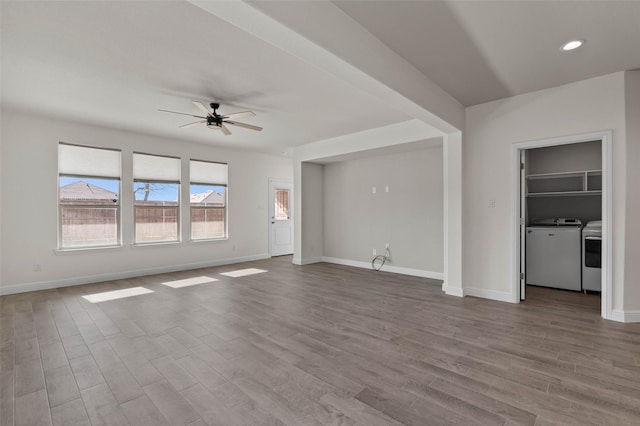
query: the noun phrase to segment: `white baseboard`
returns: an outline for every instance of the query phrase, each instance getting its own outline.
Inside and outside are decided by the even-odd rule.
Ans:
[[[322,262],[324,258],[320,257],[315,257],[313,258],[307,258],[303,259],[299,258],[293,258],[292,263],[299,266],[305,265]]]
[[[416,269],[393,266],[388,264],[383,265],[382,271],[400,274],[420,277],[441,280],[443,279],[443,273],[436,272]],[[344,259],[329,257],[322,257],[320,261],[331,263],[367,269],[371,269],[371,263],[367,262]]]
[[[258,260],[268,259],[270,256],[266,254],[255,255],[202,262],[167,266],[104,274],[95,275],[48,281],[21,284],[3,287],[0,287],[0,295],[6,295],[34,291],[65,287],[107,281],[130,278],[163,273],[180,271],[232,264]]]
[[[443,291],[448,295],[459,297],[463,297],[465,296],[464,289],[463,289],[459,287],[450,287],[443,283]]]
[[[640,322],[640,311],[636,310],[636,311],[613,310],[611,320],[627,323],[635,323]]]
[[[477,288],[470,288],[466,287],[463,290],[465,296],[471,296],[493,300],[511,303],[517,303],[513,298],[511,293],[492,290],[483,289]]]

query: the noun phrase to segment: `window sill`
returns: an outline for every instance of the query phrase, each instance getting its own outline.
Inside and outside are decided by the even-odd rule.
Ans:
[[[70,248],[58,249],[54,249],[54,253],[57,255],[69,255],[101,253],[112,252],[123,248],[122,244],[117,246],[111,246],[89,247]]]
[[[216,242],[227,241],[230,239],[227,237],[223,237],[219,238],[215,238],[201,239],[195,239],[189,240],[186,242],[197,244],[211,242]]]
[[[159,242],[139,243],[135,243],[130,245],[131,247],[135,249],[149,247],[169,246],[173,246],[177,245],[182,244],[182,241],[167,241],[165,242]]]

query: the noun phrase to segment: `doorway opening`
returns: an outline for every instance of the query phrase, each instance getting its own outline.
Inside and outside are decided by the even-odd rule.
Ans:
[[[534,295],[539,296],[541,286],[580,292],[586,291],[597,294],[600,289],[600,315],[611,320],[612,300],[611,245],[611,173],[611,131],[516,143],[513,146],[513,179],[519,185],[514,185],[513,226],[513,275],[512,294],[515,302],[525,301],[528,284],[536,285]],[[600,251],[597,266],[594,261],[593,252],[596,241]],[[589,233],[597,224],[599,233]],[[588,259],[585,265],[585,247]],[[589,240],[585,246],[585,237]]]

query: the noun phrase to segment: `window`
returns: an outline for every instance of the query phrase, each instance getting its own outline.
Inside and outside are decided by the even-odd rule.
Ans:
[[[225,238],[227,234],[226,217],[227,183],[227,164],[190,160],[190,180],[191,240]]]
[[[164,242],[174,242],[179,241],[179,206],[180,172],[180,158],[134,153],[133,158],[133,175],[134,181],[133,186],[135,221],[134,243],[138,244]]]
[[[121,155],[120,151],[60,143],[58,148],[59,192],[59,218],[58,247],[62,249],[113,246],[120,245],[120,167]]]
[[[289,220],[289,190],[283,189],[285,190],[275,190],[274,220],[278,221],[285,220]]]

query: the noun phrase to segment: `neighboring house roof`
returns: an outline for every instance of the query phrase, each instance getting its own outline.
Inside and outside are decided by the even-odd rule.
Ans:
[[[205,192],[196,194],[191,194],[190,199],[190,204],[197,204],[216,205],[223,206],[225,205],[224,194],[213,190],[210,190]]]
[[[95,203],[95,202],[114,203],[118,202],[118,195],[115,193],[100,187],[82,181],[78,181],[64,186],[60,188],[60,201],[79,202],[83,202],[83,201]]]

